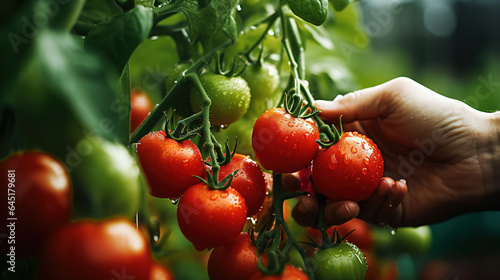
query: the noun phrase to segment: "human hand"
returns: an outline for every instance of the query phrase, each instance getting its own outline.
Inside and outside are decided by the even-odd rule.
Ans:
[[[480,112],[459,101],[445,97],[407,78],[398,78],[383,84],[351,93],[331,101],[317,101],[315,107],[322,112],[320,116],[327,122],[336,123],[341,115],[344,131],[355,130],[368,136],[377,144],[383,155],[385,163],[385,176],[371,197],[363,202],[344,201],[328,202],[325,208],[325,225],[340,224],[356,216],[372,223],[387,224],[394,227],[403,226],[415,226],[440,222],[461,214],[478,211],[499,209],[498,178],[495,179],[495,166],[499,161],[499,136],[498,114]],[[301,225],[311,225],[311,216],[317,216],[318,208],[316,199],[312,197],[303,197],[293,211],[294,216]]]

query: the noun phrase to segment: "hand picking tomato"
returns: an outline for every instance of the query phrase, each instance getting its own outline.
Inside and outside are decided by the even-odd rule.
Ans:
[[[240,119],[247,112],[250,102],[251,94],[247,83],[242,77],[229,77],[211,72],[206,72],[200,76],[200,80],[208,96],[211,100],[210,113],[210,121],[212,125],[221,126],[226,126]],[[202,98],[197,89],[194,86],[190,93],[190,98],[192,109],[195,113],[201,111],[202,105]]]
[[[367,268],[367,264],[366,259],[363,253],[359,248],[352,244],[344,241],[339,244],[339,245],[325,249],[321,249],[310,256],[307,260],[312,267],[315,279],[319,280],[342,279],[365,279]]]
[[[376,144],[370,139],[363,135],[356,132],[345,132],[338,142],[327,148],[322,148],[314,159],[312,166],[312,178],[316,192],[321,194],[332,200],[345,200],[362,201],[367,199],[374,191],[380,182],[383,175],[384,165],[382,155]]]
[[[0,162],[0,170],[2,178],[2,201],[5,206],[0,216],[7,226],[14,223],[15,239],[6,239],[2,242],[2,251],[9,253],[10,246],[14,246],[16,255],[23,257],[33,257],[37,255],[50,233],[62,225],[69,222],[71,211],[71,182],[66,169],[60,161],[51,155],[41,151],[27,151],[15,153]],[[17,218],[11,223],[7,218]]]
[[[130,133],[134,132],[147,117],[149,115],[150,111],[154,109],[154,106],[150,98],[147,93],[141,90],[135,89],[131,91],[130,100],[131,111],[130,112]]]
[[[41,255],[37,280],[84,280],[137,279],[150,279],[151,264],[152,260],[148,243],[142,234],[127,220],[119,218],[100,222],[86,221],[81,221],[66,225],[55,232],[49,239]]]
[[[257,264],[258,260],[257,248],[253,244],[247,232],[242,232],[234,241],[224,246],[214,248],[210,255],[207,268],[209,276],[211,280],[231,280],[235,279],[246,280],[250,279],[254,274],[258,272]],[[266,254],[260,254],[261,262],[266,266],[268,259]]]
[[[204,171],[204,167],[201,153],[197,146],[190,140],[179,142],[168,137],[163,130],[149,133],[138,142],[136,150],[143,170],[150,186],[150,193],[154,196],[162,198],[169,198],[174,199],[180,197],[185,190],[200,181],[195,176],[201,176]]]
[[[319,132],[312,119],[306,120],[289,115],[283,108],[273,108],[268,110],[258,118],[254,126],[252,134],[252,146],[258,160],[265,169],[272,170],[278,173],[289,173],[296,172],[309,165],[316,154],[318,150],[319,146],[315,140],[319,140]]]
[[[262,206],[266,195],[266,183],[264,177],[264,173],[256,162],[254,161],[248,156],[240,154],[235,154],[230,163],[221,166],[219,172],[219,180],[221,180],[236,170],[239,170],[234,176],[230,186],[235,189],[245,198],[245,202],[248,207],[247,216],[252,216],[256,214]]]
[[[297,268],[291,265],[286,265],[284,270],[282,273],[275,275],[264,275],[263,273],[259,271],[250,278],[250,280],[303,280],[307,280],[309,279],[305,273],[299,268]]]
[[[195,247],[199,251],[225,245],[237,238],[243,227],[246,221],[247,213],[247,208],[244,197],[231,186],[224,190],[218,190],[212,189],[204,183],[199,183],[188,188],[180,199],[177,210],[177,218],[180,229],[186,238],[192,242]]]

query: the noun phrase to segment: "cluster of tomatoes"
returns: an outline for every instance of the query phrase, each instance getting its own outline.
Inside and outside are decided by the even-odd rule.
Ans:
[[[129,279],[166,280],[174,278],[168,270],[153,259],[148,241],[129,219],[116,217],[102,220],[86,219],[71,220],[72,216],[73,186],[67,169],[60,160],[45,152],[37,151],[16,152],[0,162],[0,170],[4,175],[10,172],[16,176],[3,177],[2,184],[10,189],[10,212],[1,211],[3,221],[10,217],[14,227],[9,242],[2,242],[2,250],[10,254],[13,274],[25,279],[31,279],[30,270],[36,270],[36,279],[42,280],[49,279],[82,279]],[[23,266],[23,260],[38,260],[36,267],[29,269]]]

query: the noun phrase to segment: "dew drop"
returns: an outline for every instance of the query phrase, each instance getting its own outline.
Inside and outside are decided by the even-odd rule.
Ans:
[[[257,220],[252,217],[247,217],[247,220],[251,222],[253,224],[251,225],[256,225],[257,221]]]
[[[338,162],[336,158],[335,154],[332,154],[331,159],[329,163],[329,168],[333,170],[335,170],[338,166]]]
[[[344,160],[345,165],[350,165],[352,161],[352,157],[348,154],[344,154],[343,160]]]
[[[294,125],[294,122],[290,121],[286,124],[290,127],[294,127],[295,123]]]
[[[358,184],[359,184],[361,180],[362,179],[358,177],[357,179],[356,177],[355,183]]]
[[[366,175],[368,173],[368,169],[365,167],[366,168],[362,168],[362,170],[361,170],[364,175]]]
[[[179,198],[175,198],[177,199],[170,199],[170,200],[173,205],[177,205],[179,202]]]
[[[220,194],[221,198],[226,198],[228,195],[229,194],[225,192]]]
[[[283,138],[283,142],[287,142],[288,140],[288,136],[285,136],[284,140]]]
[[[370,162],[368,157],[365,157],[363,160],[363,161],[365,165],[369,165]]]
[[[216,200],[217,198],[217,194],[214,194],[210,196],[211,201],[212,200]]]
[[[391,228],[390,233],[392,236],[396,235],[397,231],[397,229],[393,228]]]
[[[357,148],[353,146],[351,149],[351,152],[354,154],[356,154],[358,150],[357,149]]]

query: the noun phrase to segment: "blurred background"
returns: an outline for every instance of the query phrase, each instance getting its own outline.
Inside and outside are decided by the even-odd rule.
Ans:
[[[368,48],[362,48],[364,42],[360,41],[358,45],[359,49],[351,49],[349,66],[360,87],[372,86],[399,76],[407,76],[443,95],[460,100],[479,110],[488,112],[500,110],[500,19],[500,1],[488,0],[467,1],[463,0],[444,0],[440,1],[424,0],[365,0],[357,3],[360,7],[363,28],[370,41]],[[497,268],[500,263],[500,212],[486,212],[462,216],[446,222],[431,226],[434,240],[429,251],[423,255],[412,259],[402,255],[398,260],[400,271],[399,279],[493,279],[497,277]]]

